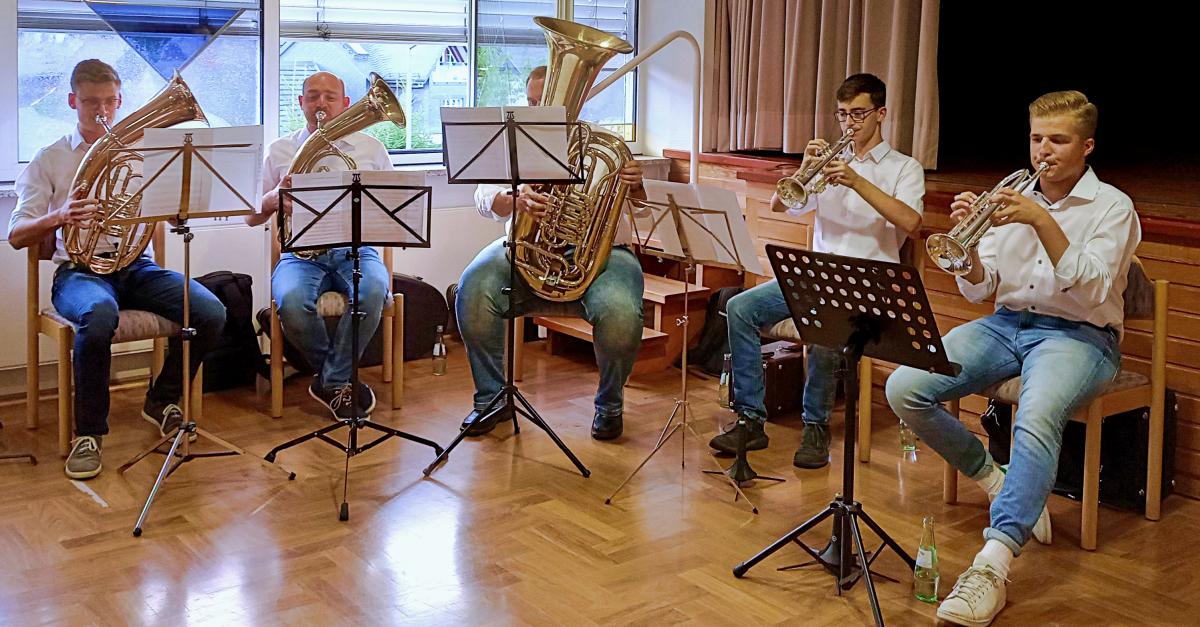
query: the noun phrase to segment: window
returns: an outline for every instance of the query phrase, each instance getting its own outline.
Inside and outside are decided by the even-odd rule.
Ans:
[[[389,0],[280,0],[280,134],[290,133],[304,123],[297,101],[304,78],[316,71],[328,71],[338,76],[346,83],[347,95],[354,102],[363,96],[373,72],[381,76],[392,88],[408,117],[406,129],[380,124],[366,129],[393,151],[441,150],[440,107],[449,99],[466,104],[469,96],[468,0],[425,0],[420,2]]]
[[[628,141],[635,140],[636,75],[635,71],[626,74],[619,82],[611,86],[586,104],[581,114],[581,118],[601,125],[621,135]],[[636,52],[636,14],[633,0],[574,0],[572,20],[611,33],[633,44]],[[597,80],[602,80],[629,61],[634,54],[616,56],[605,65]]]
[[[246,63],[259,58],[259,2],[184,0],[162,1],[151,4],[113,0],[91,4],[76,0],[18,0],[18,161],[29,161],[39,148],[70,132],[76,123],[76,113],[67,106],[70,73],[76,63],[87,58],[99,58],[114,66],[122,80],[123,105],[117,116],[130,114],[155,95],[178,68],[213,126],[250,125],[261,121],[260,63]]]

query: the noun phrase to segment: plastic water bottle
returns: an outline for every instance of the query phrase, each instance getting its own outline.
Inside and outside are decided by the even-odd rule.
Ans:
[[[923,521],[923,532],[915,561],[914,576],[914,590],[915,596],[918,600],[929,603],[936,603],[938,599],[938,587],[940,578],[934,530],[934,520],[932,516],[924,516]]]
[[[433,363],[433,376],[442,376],[446,374],[447,364],[447,348],[444,342],[443,331],[443,327],[439,325],[436,330],[436,340],[433,349],[432,359]]]

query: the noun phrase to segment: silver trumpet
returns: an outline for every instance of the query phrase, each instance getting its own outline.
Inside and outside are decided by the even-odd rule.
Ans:
[[[776,193],[781,202],[789,208],[803,207],[807,203],[809,195],[822,193],[828,184],[821,172],[831,161],[840,156],[851,146],[854,129],[847,129],[837,142],[817,155],[818,160],[788,177],[781,179],[777,184]]]
[[[931,235],[926,242],[927,253],[938,267],[956,276],[963,276],[971,272],[973,265],[970,251],[976,247],[983,236],[992,224],[991,220],[994,213],[1005,206],[1002,202],[992,199],[997,192],[1005,188],[1010,188],[1019,193],[1031,188],[1051,165],[1041,161],[1037,170],[1031,174],[1026,168],[1013,172],[998,183],[989,191],[979,196],[969,207],[967,215],[947,233]]]

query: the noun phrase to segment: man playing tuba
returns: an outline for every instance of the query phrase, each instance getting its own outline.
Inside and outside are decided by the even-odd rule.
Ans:
[[[568,315],[581,317],[594,326],[593,340],[600,377],[591,436],[602,441],[620,437],[623,427],[623,388],[630,374],[640,346],[643,323],[643,279],[640,263],[628,245],[632,242],[630,226],[623,220],[618,227],[606,265],[576,302],[553,302],[539,297],[519,280],[508,295],[510,271],[503,237],[483,248],[463,273],[455,305],[457,322],[465,345],[475,385],[474,408],[461,425],[473,436],[486,434],[507,417],[497,414],[495,420],[477,421],[480,413],[504,385],[504,314],[508,312],[510,297],[520,314]],[[511,218],[514,210],[539,218],[546,214],[550,198],[525,186],[514,201],[510,189],[498,185],[480,185],[474,197],[481,216],[499,221]],[[532,69],[526,81],[528,105],[540,106],[547,73],[545,65]],[[631,160],[618,171],[619,178],[637,196],[644,198],[641,168]]]
[[[354,417],[351,377],[353,361],[359,358],[376,332],[390,287],[390,275],[377,250],[370,247],[360,248],[362,275],[359,286],[359,309],[364,315],[359,324],[358,355],[351,355],[353,323],[349,309],[342,316],[331,339],[317,308],[317,302],[323,292],[336,291],[351,297],[353,263],[348,246],[319,251],[315,254],[283,253],[272,275],[272,290],[284,334],[316,371],[308,393],[330,410],[335,419]],[[304,81],[298,101],[307,125],[271,143],[264,158],[261,212],[246,217],[247,225],[256,226],[271,218],[279,206],[280,190],[291,186],[290,170],[293,159],[320,124],[328,124],[351,105],[342,81],[330,72],[316,72]],[[338,152],[318,160],[315,169],[345,170],[347,156],[358,170],[393,170],[387,149],[380,141],[360,131],[329,139]],[[375,405],[375,395],[366,383],[360,383],[359,398],[362,415],[369,415]],[[285,196],[283,210],[291,214],[291,200]]]
[[[74,177],[90,146],[106,134],[121,103],[121,81],[115,69],[100,60],[88,59],[76,65],[71,76],[68,105],[77,112],[77,125],[70,133],[38,151],[16,182],[18,201],[9,225],[9,243],[17,249],[38,245],[52,233],[57,234],[53,260],[59,265],[53,278],[52,299],[55,310],[74,325],[75,438],[65,465],[65,474],[72,479],[89,479],[101,473],[101,442],[108,429],[111,347],[122,309],[146,310],[181,324],[183,317],[183,275],[161,268],[145,253],[112,273],[98,274],[85,264],[72,261],[65,250],[61,229],[69,225],[86,228],[100,217],[101,202],[71,189]],[[141,417],[157,426],[163,436],[175,432],[182,423],[182,412],[177,404],[182,393],[181,338],[172,337],[163,368],[148,390]],[[209,349],[222,335],[226,311],[218,299],[196,281],[190,282],[191,326],[197,331],[190,348],[190,374],[194,374]],[[93,258],[110,259],[116,250],[114,243],[100,236],[92,253]],[[105,155],[91,155],[92,160],[110,158]]]

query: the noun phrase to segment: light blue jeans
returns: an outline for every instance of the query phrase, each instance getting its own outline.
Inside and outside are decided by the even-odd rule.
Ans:
[[[353,286],[353,260],[349,257],[350,248],[333,248],[309,261],[287,253],[283,254],[272,276],[272,294],[276,301],[284,334],[319,374],[319,383],[326,387],[342,385],[350,382],[353,361],[361,355],[376,331],[389,290],[390,278],[378,251],[371,247],[360,248],[362,276],[359,284],[360,311],[365,314],[359,323],[358,356],[352,356],[353,322],[349,307],[339,321],[331,340],[323,319],[318,314],[316,305],[321,293],[336,290],[351,299]]]
[[[1031,312],[1015,312],[1001,308],[994,314],[957,327],[943,338],[948,358],[963,368],[958,376],[947,376],[901,366],[887,381],[886,392],[891,409],[931,447],[966,476],[979,481],[992,469],[993,461],[981,441],[939,403],[982,391],[992,384],[1020,374],[1022,385],[1015,421],[1011,458],[1004,486],[990,507],[990,524],[983,537],[1001,541],[1017,555],[1028,540],[1056,478],[1062,433],[1067,420],[1087,403],[1118,372],[1120,357],[1116,331]]]
[[[596,411],[607,417],[623,412],[623,388],[630,374],[640,346],[643,323],[643,274],[637,258],[627,247],[614,247],[603,270],[599,273],[580,300],[571,302],[551,302],[538,297],[519,277],[511,293],[515,315],[544,315],[581,317],[593,326],[593,342],[600,378],[595,400]],[[505,239],[501,238],[485,247],[465,270],[461,278],[455,304],[457,322],[466,348],[475,385],[474,404],[476,410],[482,410],[505,385],[505,373],[503,369],[505,317],[509,309],[510,295],[501,292],[510,282],[510,269],[504,245]]]
[[[761,350],[760,329],[773,325],[792,316],[777,281],[770,281],[740,293],[729,300],[726,307],[728,336],[732,358],[733,390],[733,408],[738,414],[761,422],[767,419]],[[838,382],[835,375],[840,356],[838,352],[821,346],[809,345],[803,399],[804,423],[828,424],[834,401]]]

